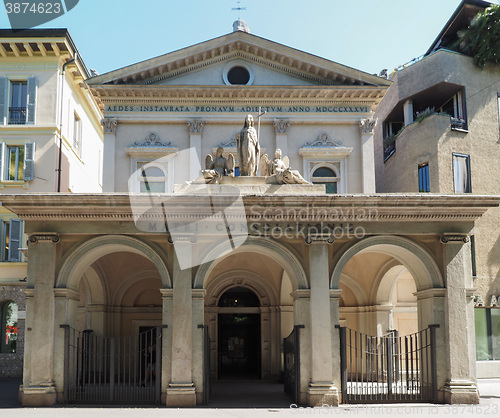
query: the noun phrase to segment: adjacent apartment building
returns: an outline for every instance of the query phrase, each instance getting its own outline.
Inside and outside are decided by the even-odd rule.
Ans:
[[[498,65],[488,64],[481,68],[475,64],[473,58],[457,51],[457,32],[468,27],[472,18],[490,6],[490,2],[473,0],[462,2],[431,46],[421,59],[394,73],[392,77],[393,84],[375,112],[378,122],[375,132],[375,162],[378,193],[424,193],[498,195],[500,190],[499,160],[500,156],[500,69]],[[500,233],[500,210],[490,210],[478,221],[471,236],[473,286],[475,299],[476,356],[478,377],[500,377]]]
[[[0,30],[0,191],[2,195],[31,193],[64,192],[76,193],[101,191],[102,142],[101,113],[85,82],[90,75],[67,30]],[[4,208],[0,206],[0,302],[2,335],[0,357],[0,377],[21,377],[24,345],[25,297],[23,293],[26,284],[27,262],[24,249],[27,247],[23,221]]]

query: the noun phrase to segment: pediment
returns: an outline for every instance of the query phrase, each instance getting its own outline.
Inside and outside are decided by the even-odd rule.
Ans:
[[[89,79],[87,84],[94,85],[200,85],[226,85],[221,75],[226,67],[236,62],[245,63],[260,76],[254,85],[327,86],[390,86],[390,81],[296,49],[244,32],[238,31],[126,67]]]

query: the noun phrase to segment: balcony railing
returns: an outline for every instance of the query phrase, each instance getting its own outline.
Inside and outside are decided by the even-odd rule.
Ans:
[[[27,108],[25,107],[9,107],[9,119],[8,123],[10,124],[17,125],[22,125],[26,124],[27,120]]]

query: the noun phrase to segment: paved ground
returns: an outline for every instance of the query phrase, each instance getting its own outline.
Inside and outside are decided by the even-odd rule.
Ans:
[[[90,418],[131,418],[147,416],[152,418],[246,418],[262,416],[280,418],[295,416],[306,416],[317,415],[365,417],[380,416],[438,417],[452,416],[453,418],[481,416],[488,417],[500,417],[500,379],[481,380],[478,382],[482,400],[479,405],[468,406],[432,405],[427,404],[367,405],[343,406],[336,408],[290,408],[290,400],[282,391],[282,385],[256,381],[243,383],[235,381],[219,382],[213,385],[212,402],[208,407],[193,409],[145,408],[89,408],[67,407],[43,408],[21,408],[17,401],[17,390],[20,380],[0,380],[0,416],[12,418]],[[247,408],[240,407],[243,402]]]

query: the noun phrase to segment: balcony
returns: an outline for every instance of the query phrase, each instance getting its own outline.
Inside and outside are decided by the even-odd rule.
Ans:
[[[9,107],[9,113],[8,124],[15,125],[25,125],[27,122],[27,108],[25,107]]]

